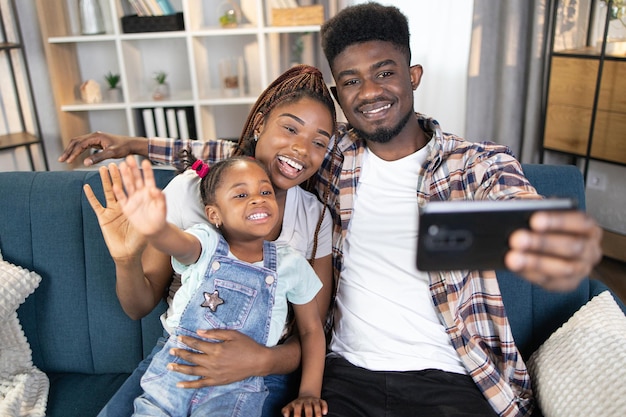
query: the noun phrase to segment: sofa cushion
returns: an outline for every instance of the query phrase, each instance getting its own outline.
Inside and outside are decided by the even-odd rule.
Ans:
[[[546,342],[533,353],[527,364],[533,380],[535,394],[545,417],[604,416],[626,416],[626,389],[623,384],[626,379],[626,369],[623,365],[626,361],[626,317],[609,291],[605,291],[580,308],[565,324],[554,332]]]
[[[42,278],[37,274],[3,260],[0,253],[0,399],[0,415],[9,416],[28,415],[34,417],[45,417],[46,406],[49,389],[49,382],[47,376],[41,371],[33,366],[31,349],[17,317],[17,308],[38,286]]]

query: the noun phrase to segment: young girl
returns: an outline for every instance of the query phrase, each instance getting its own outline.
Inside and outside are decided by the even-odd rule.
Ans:
[[[253,156],[269,167],[281,219],[266,239],[291,246],[308,259],[324,285],[316,297],[320,316],[326,316],[332,290],[331,239],[331,220],[316,196],[299,187],[318,172],[335,128],[335,105],[320,71],[311,66],[299,65],[286,70],[260,94],[249,114],[238,143],[224,140],[209,140],[201,157],[210,164],[236,154]],[[280,414],[281,407],[297,396],[297,369],[300,363],[300,348],[297,338],[289,338],[283,343],[270,348],[257,343],[235,330],[198,330],[203,337],[224,341],[219,345],[184,336],[186,345],[195,344],[193,353],[182,348],[173,350],[194,365],[173,364],[174,370],[197,378],[183,383],[185,387],[194,389],[205,386],[226,384],[255,375],[263,375],[270,394],[264,405],[263,417],[274,417]],[[116,289],[121,306],[131,318],[138,319],[151,312],[169,288],[168,305],[180,285],[180,276],[172,274],[171,258],[138,239],[117,205],[111,190],[112,183],[121,182],[117,165],[99,168],[106,200],[106,208],[101,205],[87,186],[85,192],[99,220],[105,240],[116,265]],[[167,219],[182,229],[206,220],[199,193],[198,176],[187,170],[174,178],[164,190],[167,198]],[[156,148],[147,146],[148,140],[96,132],[72,140],[61,159],[70,162],[90,146],[101,148],[102,152],[91,155],[89,161],[127,156],[130,151],[146,156]],[[151,354],[141,363],[101,411],[98,417],[118,417],[132,414],[134,399],[142,392],[139,381],[151,359]],[[169,155],[175,160],[181,152],[179,147]],[[166,339],[161,337],[153,352],[158,351]],[[194,147],[204,145],[196,141],[192,141]]]
[[[283,408],[283,416],[314,413],[318,417],[327,413],[325,402],[320,398],[325,349],[324,334],[314,297],[322,285],[307,260],[289,246],[275,244],[264,239],[279,221],[279,212],[272,185],[265,168],[259,161],[246,157],[236,157],[222,161],[211,168],[197,160],[193,167],[201,178],[200,189],[207,219],[220,233],[207,224],[197,224],[185,232],[167,221],[165,196],[155,185],[150,162],[142,163],[143,177],[133,157],[129,157],[120,167],[125,190],[117,184],[114,188],[115,195],[130,224],[156,248],[172,256],[174,269],[182,274],[182,285],[174,297],[171,314],[167,319],[167,325],[171,330],[167,343],[154,357],[141,382],[144,394],[135,401],[135,415],[202,416],[259,416],[267,393],[261,377],[252,377],[228,385],[194,390],[176,389],[176,384],[186,377],[167,370],[168,364],[180,360],[170,354],[170,348],[182,346],[178,336],[194,334],[197,328],[229,328],[239,330],[258,342],[271,346],[278,342],[287,316],[287,301],[293,305],[302,348],[302,375],[299,397]]]

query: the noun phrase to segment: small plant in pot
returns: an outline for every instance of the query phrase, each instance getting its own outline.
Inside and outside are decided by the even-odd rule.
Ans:
[[[153,100],[162,100],[169,97],[169,85],[166,80],[167,78],[167,73],[163,71],[159,71],[154,74],[154,80],[156,84],[153,94]]]
[[[118,85],[121,79],[120,74],[115,74],[109,71],[104,77],[108,85],[108,89],[107,92],[109,101],[117,102],[122,101],[122,93],[121,89]]]

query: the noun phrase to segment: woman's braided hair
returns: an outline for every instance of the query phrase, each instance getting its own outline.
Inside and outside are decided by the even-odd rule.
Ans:
[[[327,107],[332,116],[334,133],[336,126],[336,112],[333,99],[320,71],[312,66],[302,64],[294,66],[286,71],[273,81],[260,95],[251,110],[245,123],[238,142],[238,147],[233,155],[243,155],[254,156],[256,144],[254,134],[260,120],[259,115],[266,119],[271,111],[281,105],[298,101],[303,98],[307,97],[319,102]]]

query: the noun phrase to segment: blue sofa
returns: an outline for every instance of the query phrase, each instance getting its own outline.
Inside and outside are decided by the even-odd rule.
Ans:
[[[43,277],[39,287],[17,311],[32,350],[34,364],[49,375],[51,385],[48,404],[48,417],[94,416],[140,361],[151,349],[162,330],[158,317],[165,307],[164,302],[151,314],[140,321],[133,321],[124,314],[116,297],[114,266],[104,242],[95,216],[82,191],[83,184],[90,184],[102,201],[102,193],[98,173],[93,171],[61,172],[0,172],[0,249],[5,260],[37,272]],[[575,292],[564,294],[549,293],[533,286],[510,273],[502,271],[498,275],[506,307],[516,342],[526,358],[556,329],[593,296],[607,287],[598,282],[586,279]],[[572,166],[525,165],[524,169],[531,182],[545,195],[574,196],[584,205],[584,189],[580,172]],[[175,174],[169,170],[156,170],[158,186],[164,186]]]

